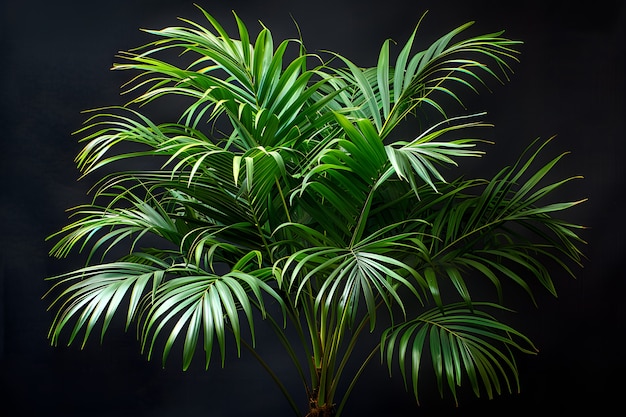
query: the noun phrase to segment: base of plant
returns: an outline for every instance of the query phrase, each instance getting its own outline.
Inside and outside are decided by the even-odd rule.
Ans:
[[[310,403],[310,412],[304,417],[331,417],[335,416],[335,412],[336,412],[334,404],[329,405],[325,404],[319,406],[316,401],[312,399]]]

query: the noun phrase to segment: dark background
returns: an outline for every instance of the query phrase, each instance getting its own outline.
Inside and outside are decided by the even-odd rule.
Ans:
[[[509,162],[534,138],[558,135],[550,152],[572,151],[560,167],[564,176],[584,174],[585,179],[568,188],[569,197],[590,199],[567,216],[590,227],[584,233],[588,260],[576,279],[558,278],[559,298],[539,297],[540,308],[523,311],[516,325],[533,339],[540,351],[538,356],[520,358],[522,392],[493,400],[464,398],[459,408],[425,388],[421,408],[416,409],[411,394],[405,392],[400,378],[389,379],[385,369],[374,360],[352,395],[344,415],[431,416],[552,414],[557,415],[604,415],[622,408],[625,385],[624,344],[626,287],[623,274],[625,225],[622,199],[624,191],[625,31],[626,8],[622,1],[571,2],[567,1],[327,1],[201,1],[197,2],[227,27],[233,29],[232,8],[253,29],[258,19],[268,26],[277,40],[297,35],[290,16],[298,22],[309,50],[330,49],[350,57],[359,65],[374,66],[380,45],[388,37],[404,43],[424,11],[430,10],[419,35],[426,42],[469,20],[477,20],[477,31],[487,32],[505,29],[508,36],[526,42],[511,82],[467,99],[468,111],[489,111],[487,119],[497,125],[491,134],[497,142],[481,162],[497,169]],[[77,346],[51,347],[46,336],[51,317],[41,297],[49,287],[43,278],[79,266],[80,258],[58,261],[47,257],[50,245],[43,239],[67,223],[65,209],[85,201],[89,181],[78,181],[72,158],[80,148],[72,134],[83,122],[82,110],[110,104],[122,104],[118,89],[128,75],[109,71],[116,51],[130,49],[151,39],[137,29],[177,25],[176,16],[203,20],[190,1],[110,0],[106,2],[44,1],[0,1],[0,141],[1,145],[0,238],[0,416],[96,417],[237,416],[288,416],[290,411],[282,396],[259,366],[248,357],[228,360],[226,368],[213,367],[206,373],[200,363],[187,373],[172,365],[163,370],[158,360],[147,362],[131,332],[111,331],[100,346],[95,339],[82,350]],[[258,346],[280,367],[282,353],[269,339]]]

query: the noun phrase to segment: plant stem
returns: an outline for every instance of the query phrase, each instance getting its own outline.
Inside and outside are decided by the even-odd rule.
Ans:
[[[300,417],[301,412],[297,405],[291,396],[282,382],[271,368],[255,350],[246,341],[242,339],[243,344],[255,358],[260,364],[268,373],[281,391],[289,403],[294,412],[297,417]]]
[[[338,407],[337,406],[335,417],[340,417],[341,413],[350,394],[356,383],[359,379],[362,373],[380,347],[380,343],[376,345],[376,346],[362,363],[358,370],[355,374],[346,390]]]

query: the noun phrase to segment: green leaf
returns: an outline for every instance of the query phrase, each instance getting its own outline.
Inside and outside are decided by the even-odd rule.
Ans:
[[[426,355],[430,357],[432,366],[441,395],[447,390],[457,400],[457,388],[465,381],[461,374],[467,375],[467,380],[477,396],[483,389],[491,399],[495,392],[500,393],[503,383],[510,393],[514,387],[519,387],[518,369],[514,360],[512,349],[526,353],[533,353],[537,350],[527,337],[484,311],[483,308],[503,309],[497,305],[488,303],[476,303],[473,309],[469,309],[463,304],[448,304],[443,310],[437,309],[427,311],[416,317],[389,329],[382,334],[381,347],[391,372],[391,362],[396,351],[398,355],[398,363],[406,383],[405,370],[409,366],[411,370],[411,382],[416,400],[419,402],[418,391],[419,376],[422,371],[422,360]],[[399,336],[400,344],[395,342]]]
[[[383,44],[379,56],[377,71],[378,88],[382,103],[383,116],[386,118],[390,115],[390,84],[389,61],[389,40],[386,40]]]

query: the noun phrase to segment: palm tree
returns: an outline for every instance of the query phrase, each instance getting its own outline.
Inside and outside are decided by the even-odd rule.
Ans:
[[[53,345],[63,338],[84,343],[96,332],[103,338],[114,316],[123,310],[127,327],[136,322],[138,338],[148,358],[160,353],[164,364],[173,346],[181,346],[184,369],[200,354],[207,367],[216,354],[224,366],[227,342],[251,352],[263,365],[286,396],[296,416],[339,416],[365,366],[379,356],[391,369],[397,367],[417,401],[422,372],[434,372],[441,396],[448,392],[456,402],[458,386],[468,384],[476,395],[492,396],[519,388],[516,353],[535,353],[535,347],[525,335],[503,322],[503,293],[511,284],[526,290],[532,303],[537,286],[555,294],[553,272],[572,274],[571,266],[581,263],[579,226],[553,216],[581,201],[543,202],[576,176],[551,182],[551,171],[563,154],[545,162],[539,155],[549,141],[533,141],[521,157],[489,179],[444,179],[443,168],[453,168],[461,157],[480,157],[482,141],[467,133],[485,125],[482,113],[448,117],[443,102],[460,101],[460,92],[483,89],[489,79],[506,80],[520,42],[502,37],[502,32],[475,36],[466,35],[471,22],[454,29],[420,52],[413,52],[418,26],[393,60],[390,41],[383,42],[375,68],[362,68],[340,54],[309,54],[301,39],[287,39],[276,46],[269,28],[262,27],[255,39],[235,13],[238,35],[231,38],[214,17],[201,9],[207,24],[181,19],[183,26],[146,31],[157,40],[121,55],[114,69],[134,72],[125,92],[130,98],[126,105],[95,109],[79,132],[85,145],[75,161],[83,176],[103,171],[94,188],[92,202],[72,209],[72,221],[53,236],[52,256],[63,258],[75,250],[87,252],[85,266],[53,278],[51,307],[57,311],[49,335]],[[256,324],[260,319],[272,329],[300,376],[309,404],[305,411],[254,347]],[[357,342],[373,332],[379,341],[358,361],[357,372],[346,373],[347,365],[357,357]],[[167,102],[172,119],[156,122],[148,116],[152,103]],[[397,139],[399,129],[409,117],[420,121],[420,129],[407,139]],[[484,298],[484,286],[493,287],[494,298]]]

